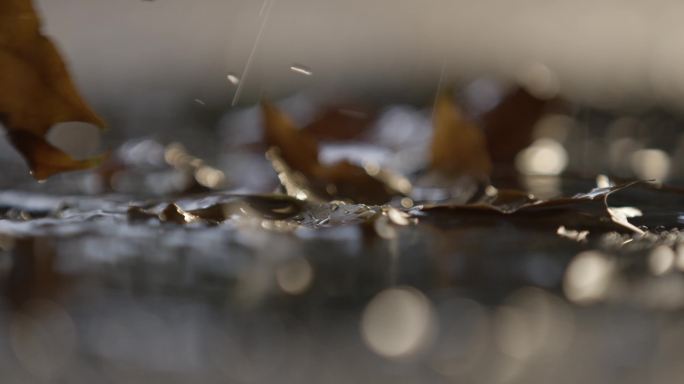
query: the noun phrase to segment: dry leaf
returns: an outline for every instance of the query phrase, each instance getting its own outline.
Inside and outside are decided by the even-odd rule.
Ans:
[[[579,227],[605,226],[614,229],[628,230],[638,234],[644,234],[642,230],[631,224],[627,219],[626,208],[612,208],[608,206],[608,197],[612,194],[630,187],[639,182],[633,182],[606,188],[596,188],[587,193],[573,196],[549,200],[537,200],[525,193],[514,194],[520,198],[518,200],[509,196],[499,199],[494,196],[492,200],[473,204],[457,205],[426,205],[419,211],[424,213],[447,214],[453,217],[470,217],[469,225],[481,222],[490,222],[493,217],[495,222],[507,218],[524,220],[531,224],[538,223]]]
[[[325,110],[320,114],[309,124],[303,128],[304,132],[313,137],[319,140],[338,141],[348,141],[355,140],[367,133],[371,128],[375,117],[375,113],[365,108],[360,108],[356,107],[350,108],[338,107],[340,108],[329,108]]]
[[[17,130],[8,132],[10,141],[14,146],[25,158],[31,170],[32,175],[38,180],[43,180],[54,174],[62,172],[86,169],[98,166],[105,156],[103,155],[89,159],[79,160],[73,158],[59,149],[55,147],[42,138],[29,133]]]
[[[549,106],[550,101],[537,98],[522,88],[518,88],[509,94],[493,109],[483,116],[482,122],[487,141],[487,149],[493,163],[507,163],[512,164],[517,154],[531,143],[532,139],[533,129],[536,123],[543,115]]]
[[[455,103],[450,92],[442,92],[435,101],[433,117],[434,132],[431,146],[430,169],[452,177],[469,176],[479,180],[486,180],[492,169],[492,164],[487,150],[485,137],[480,129],[465,118]]]
[[[25,158],[35,178],[40,180],[48,177],[54,173],[91,167],[99,162],[100,158],[77,160],[46,142],[45,135],[53,125],[61,122],[76,121],[90,123],[102,128],[105,124],[80,97],[55,46],[48,38],[41,34],[39,19],[30,0],[1,0],[0,5],[0,88],[0,120],[6,128],[11,141]]]
[[[264,137],[268,146],[272,147],[276,147],[280,149],[280,154],[285,162],[291,167],[309,177],[313,175],[316,168],[320,166],[318,160],[318,144],[315,140],[295,126],[291,119],[279,110],[271,103],[265,101],[261,103],[264,121]]]
[[[264,134],[267,144],[277,151],[269,150],[267,154],[280,178],[281,183],[289,195],[302,199],[325,201],[337,199],[370,204],[385,204],[395,196],[400,196],[404,194],[382,179],[369,174],[365,169],[345,161],[328,166],[319,163],[318,156],[318,144],[316,140],[305,132],[296,127],[292,121],[283,113],[270,103],[262,102],[262,108],[264,119]],[[382,176],[387,179],[386,171]]]
[[[315,187],[320,190],[326,192],[330,199],[349,199],[353,202],[371,204],[384,204],[390,201],[393,196],[400,196],[403,194],[381,180],[369,174],[365,169],[345,161],[342,161],[327,167],[323,166],[316,168],[315,178],[313,181]]]
[[[201,223],[212,225],[221,223],[236,215],[243,216],[257,217],[268,220],[287,220],[302,212],[307,203],[288,196],[278,195],[251,195],[247,196],[237,195],[229,196],[220,196],[218,200],[205,206],[194,209],[184,209],[175,203],[163,203],[144,206],[130,206],[127,211],[127,216],[130,222],[146,222],[152,219],[160,222],[180,224]]]

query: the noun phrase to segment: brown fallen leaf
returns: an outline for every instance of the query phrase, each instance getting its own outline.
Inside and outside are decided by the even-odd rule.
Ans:
[[[417,214],[431,214],[440,215],[447,214],[453,218],[469,218],[468,225],[491,223],[498,223],[503,219],[520,219],[530,224],[541,224],[546,226],[550,222],[555,229],[559,225],[588,228],[596,226],[625,230],[638,234],[645,232],[628,222],[628,218],[634,216],[629,213],[638,210],[628,207],[614,208],[608,206],[608,198],[612,194],[630,187],[640,182],[632,182],[625,184],[604,188],[596,188],[587,193],[573,196],[549,200],[538,200],[527,194],[523,193],[503,192],[510,195],[499,198],[495,195],[484,201],[472,204],[440,204],[424,205]]]
[[[262,108],[264,119],[264,132],[265,140],[272,149],[267,152],[267,156],[271,161],[287,194],[300,199],[324,201],[333,200],[349,200],[356,203],[377,204],[388,203],[394,196],[403,196],[411,184],[397,175],[394,179],[385,171],[377,171],[378,177],[371,175],[366,169],[344,161],[329,166],[320,163],[318,159],[318,142],[305,132],[296,127],[287,116],[270,103],[262,101]]]
[[[309,177],[313,176],[317,169],[320,165],[318,159],[318,145],[317,141],[301,130],[294,124],[290,118],[269,102],[263,101],[261,105],[264,119],[264,138],[268,146],[280,148],[280,155],[287,164],[294,169]]]
[[[529,145],[532,141],[533,129],[536,123],[544,114],[553,102],[535,97],[523,88],[517,88],[507,95],[497,106],[482,117],[482,124],[487,142],[487,150],[494,164],[512,164],[517,154]]]
[[[104,129],[105,124],[87,104],[81,99],[55,46],[40,30],[40,21],[30,0],[1,0],[0,5],[0,88],[0,121],[7,130],[10,140],[26,160],[35,178],[41,180],[59,172],[88,168],[97,165],[102,158],[77,160],[46,142],[45,136],[52,126],[61,122],[76,121],[90,123]]]
[[[342,161],[329,166],[321,166],[316,169],[315,176],[313,183],[314,188],[328,195],[329,199],[347,199],[357,203],[378,204],[378,205],[388,203],[394,196],[404,196],[401,192],[382,180],[371,175],[363,168],[350,163],[347,161]]]
[[[481,181],[487,180],[492,170],[492,163],[487,150],[486,140],[482,131],[474,124],[466,118],[455,103],[450,92],[446,91],[439,94],[435,101],[433,117],[433,123],[434,131],[431,146],[429,166],[431,170],[436,171],[452,177],[470,176]]]
[[[54,174],[62,172],[86,169],[98,166],[106,156],[104,155],[82,160],[75,159],[49,143],[45,139],[23,131],[18,130],[9,132],[9,140],[19,152],[23,155],[31,170],[32,175],[38,180],[43,180]]]
[[[303,211],[306,206],[305,202],[288,196],[278,195],[236,195],[231,197],[226,201],[214,204],[205,207],[187,211],[188,214],[211,223],[220,223],[234,216],[246,216],[257,217],[268,220],[285,220],[290,219]]]
[[[307,134],[319,140],[340,141],[348,141],[355,140],[367,133],[372,126],[375,116],[374,111],[364,108],[354,107],[348,108],[340,107],[338,108],[329,108],[325,110],[310,123],[302,128]]]
[[[168,202],[138,206],[130,206],[127,211],[128,220],[132,222],[146,222],[150,220],[156,220],[163,223],[185,224],[196,223],[203,223],[209,225],[219,224],[235,216],[243,216],[256,217],[268,220],[284,220],[289,219],[302,212],[306,205],[303,201],[288,196],[278,195],[232,195],[222,197],[219,201],[200,208],[187,210],[172,202]]]

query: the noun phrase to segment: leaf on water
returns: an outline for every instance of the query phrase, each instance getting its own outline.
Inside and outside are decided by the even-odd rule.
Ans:
[[[485,200],[479,203],[459,205],[424,205],[417,214],[448,214],[454,217],[475,215],[489,222],[486,217],[493,218],[497,221],[506,218],[527,220],[531,223],[544,222],[551,222],[555,224],[576,227],[598,225],[626,229],[637,234],[643,234],[644,232],[630,223],[627,219],[636,215],[636,211],[609,207],[607,198],[612,194],[630,187],[639,182],[634,182],[606,188],[596,188],[585,194],[549,200],[538,200],[526,194],[520,194],[518,199],[505,198],[499,202],[495,200]],[[631,217],[628,213],[634,213]],[[474,224],[471,220],[470,225]]]
[[[167,203],[159,206],[153,207],[130,206],[127,211],[127,217],[130,222],[136,222],[140,223],[152,221],[158,221],[163,223],[186,224],[201,222],[207,224],[216,224],[224,220],[223,216],[217,221],[203,218],[196,215],[189,211],[184,210],[175,203]]]
[[[330,166],[321,166],[316,169],[316,173],[313,182],[314,189],[324,192],[332,199],[346,199],[356,203],[375,204],[383,204],[388,203],[394,196],[403,196],[402,193],[380,179],[371,175],[363,168],[350,163],[347,161],[342,161]]]
[[[318,159],[318,144],[315,139],[300,129],[283,113],[270,103],[262,102],[262,108],[264,119],[264,137],[268,145],[277,150],[269,150],[267,155],[278,175],[281,182],[288,194],[302,200],[323,201],[338,199],[370,204],[385,204],[395,197],[404,195],[390,183],[382,180],[396,180],[388,176],[387,172],[381,172],[383,178],[373,176],[363,168],[343,160],[330,166],[321,164]],[[402,184],[409,183],[405,180]]]
[[[439,94],[435,101],[433,117],[433,125],[434,131],[431,144],[430,161],[430,169],[454,177],[469,176],[482,181],[486,180],[492,171],[492,163],[487,150],[486,140],[482,131],[465,117],[454,101],[451,92],[446,91]]]
[[[184,209],[177,203],[169,202],[157,204],[150,206],[130,206],[127,211],[127,217],[130,222],[146,222],[153,220],[165,223],[183,224],[200,223],[211,225],[219,224],[236,216],[240,216],[270,220],[283,220],[290,219],[304,210],[306,203],[288,196],[278,195],[252,195],[246,196],[232,195],[222,197],[221,201],[212,203],[193,209]]]
[[[177,205],[172,203],[168,205],[158,214],[160,221],[165,222],[171,222],[177,224],[181,224],[192,223],[198,221],[198,218],[194,215],[190,213],[185,211]]]
[[[10,140],[26,160],[35,178],[41,180],[59,172],[88,168],[99,164],[101,157],[78,161],[47,142],[45,136],[52,126],[61,122],[77,121],[90,123],[104,129],[104,123],[80,97],[55,46],[48,38],[41,34],[40,21],[30,0],[2,0],[0,4],[0,85],[2,89],[0,93],[0,121],[6,127]]]

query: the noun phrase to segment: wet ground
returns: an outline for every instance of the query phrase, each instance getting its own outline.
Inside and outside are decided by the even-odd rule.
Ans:
[[[635,161],[631,170],[611,157],[650,156],[663,160],[649,146],[671,155],[670,175],[679,177],[676,161],[681,144],[664,145],[656,135],[646,137],[634,121],[593,114],[581,121],[582,131],[562,127],[570,117],[556,116],[548,137],[562,143],[570,158],[565,174],[542,176],[518,174],[504,183],[534,193],[540,200],[530,201],[526,194],[476,207],[419,199],[445,192],[417,187],[412,200],[397,199],[386,205],[345,204],[339,201],[304,201],[272,192],[279,185],[255,133],[245,129],[245,119],[236,114],[223,122],[224,149],[199,132],[186,147],[149,138],[127,141],[117,147],[118,159],[97,172],[61,175],[42,185],[12,176],[17,168],[7,167],[0,194],[0,276],[3,296],[0,312],[0,368],[3,383],[303,383],[446,383],[450,382],[497,383],[672,383],[684,375],[678,356],[684,349],[684,234],[680,233],[684,195],[680,189],[647,183],[625,184],[594,176],[606,170],[632,180],[649,173]],[[423,131],[427,113],[406,107],[387,108],[379,121],[403,133],[378,127],[372,142],[385,147],[328,145],[320,156],[333,160],[347,152],[361,153],[413,178],[429,136]],[[660,116],[651,121],[674,137],[678,125],[665,123]],[[591,127],[612,126],[602,134]]]
[[[603,219],[584,230],[558,229],[568,218],[553,210],[540,215],[487,215],[345,204],[307,204],[279,196],[248,197],[217,192],[176,199],[133,199],[115,194],[99,197],[52,195],[7,190],[0,194],[2,245],[0,256],[4,296],[0,348],[3,382],[125,383],[148,382],[418,382],[672,382],[682,374],[678,357],[684,337],[681,319],[684,293],[684,239],[677,229],[679,220],[665,205],[681,206],[682,195],[637,184],[617,193],[610,199],[643,207],[644,216],[634,221],[638,225],[661,224],[639,235],[623,228],[606,229]],[[231,208],[219,223],[197,212],[218,204]],[[567,182],[567,189],[591,188],[591,183]],[[657,210],[645,204],[659,197]]]

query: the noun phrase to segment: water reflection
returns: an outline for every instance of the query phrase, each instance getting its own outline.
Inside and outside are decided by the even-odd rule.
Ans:
[[[563,286],[566,296],[573,301],[582,304],[592,303],[600,300],[604,298],[611,283],[611,278],[614,268],[614,263],[608,256],[596,251],[587,251],[579,254],[575,257],[569,266],[566,273]]]
[[[364,310],[360,326],[363,339],[368,347],[377,354],[389,358],[403,358],[415,354],[425,347],[435,330],[432,305],[428,299],[420,292],[410,287],[399,287],[385,290],[374,297]]]
[[[28,372],[43,380],[55,380],[68,368],[68,364],[75,354],[78,342],[75,325],[70,315],[56,303],[42,300],[27,303],[22,311],[13,314],[9,322],[8,341],[15,358]]]
[[[651,272],[656,275],[661,275],[667,272],[674,266],[675,262],[675,254],[673,250],[669,247],[665,245],[660,245],[652,250],[649,255],[648,263],[650,268]]]
[[[668,178],[670,171],[670,159],[667,153],[658,149],[642,149],[634,152],[630,157],[632,168],[637,177],[646,180],[664,181]]]
[[[632,189],[623,197],[646,207],[638,225],[647,225],[634,235],[568,225],[564,220],[542,228],[454,215],[442,229],[418,215],[421,196],[450,196],[453,180],[424,193],[398,198],[384,207],[321,202],[308,205],[260,197],[263,204],[241,200],[233,195],[273,192],[279,181],[263,156],[257,110],[250,108],[230,112],[220,124],[222,140],[197,138],[167,144],[161,137],[125,141],[116,151],[117,161],[94,175],[66,175],[37,192],[7,191],[0,194],[0,229],[13,236],[0,236],[0,274],[7,283],[28,269],[35,274],[47,266],[22,262],[16,238],[39,235],[54,237],[57,254],[49,270],[68,283],[58,290],[41,289],[53,302],[34,304],[15,314],[7,306],[0,316],[7,337],[0,344],[0,363],[7,378],[27,375],[48,381],[85,377],[82,381],[134,382],[142,377],[165,382],[169,377],[206,382],[379,382],[447,380],[457,382],[545,382],[560,375],[576,382],[604,382],[606,373],[617,375],[636,362],[658,366],[666,380],[676,376],[680,346],[668,338],[678,338],[676,316],[684,304],[682,236],[677,229],[665,230],[654,225],[667,206],[680,204],[680,196],[642,187]],[[596,174],[675,180],[682,175],[676,163],[676,149],[648,132],[663,121],[602,115],[593,109],[585,114],[552,113],[535,124],[532,143],[516,162],[522,174],[495,175],[483,194],[491,197],[511,184],[544,199],[589,190]],[[397,180],[408,192],[423,170],[431,131],[428,109],[396,104],[379,112],[379,119],[355,140],[323,144],[322,162],[354,156],[370,175],[379,176],[386,166],[408,177]],[[469,86],[476,109],[487,110],[500,99],[500,84],[477,80]],[[302,98],[286,103],[304,123],[316,116],[317,104]],[[92,179],[108,185],[109,196],[82,197]],[[538,66],[531,76],[553,91],[553,75]],[[131,216],[130,201],[144,214],[141,221]],[[635,209],[612,209],[614,215],[634,216]],[[599,187],[609,187],[611,179],[599,176]],[[464,185],[455,195],[478,186]],[[342,111],[359,119],[357,110]],[[227,75],[230,85],[241,83]],[[576,362],[588,362],[577,371]]]
[[[568,156],[563,146],[554,140],[550,139],[538,139],[529,147],[520,153],[516,159],[516,166],[521,173],[531,175],[558,175],[566,168],[568,161]]]
[[[310,286],[314,277],[314,272],[309,262],[305,258],[297,257],[292,260],[289,260],[276,269],[276,277],[279,287],[286,293],[294,295],[304,293]]]

